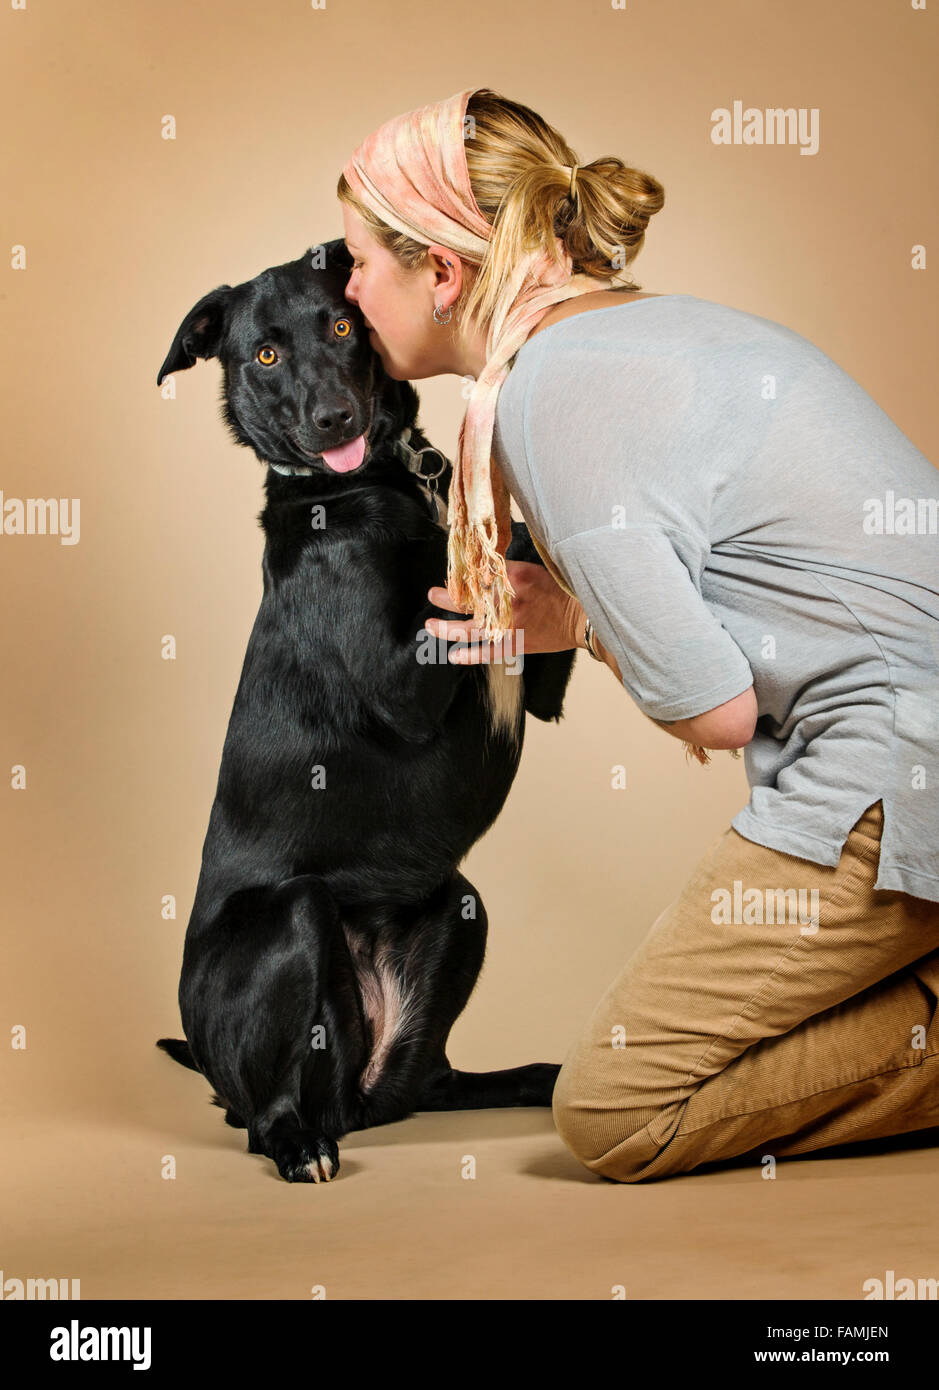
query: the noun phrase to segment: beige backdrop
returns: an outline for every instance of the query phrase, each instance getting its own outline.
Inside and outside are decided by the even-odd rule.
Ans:
[[[923,1209],[909,1183],[933,1168],[930,1148],[866,1158],[859,1172],[885,1178],[886,1246],[872,1249],[845,1181],[834,1196],[843,1218],[836,1264],[766,1259],[766,1242],[811,1251],[815,1207],[832,1212],[832,1173],[857,1173],[857,1160],[788,1164],[790,1209],[749,1171],[680,1178],[651,1189],[597,1181],[566,1153],[545,1111],[421,1117],[346,1141],[340,1178],[327,1189],[288,1188],[207,1105],[208,1088],[153,1048],[156,1037],[179,1032],[175,987],[231,702],[260,594],[262,468],[221,426],[216,362],[176,376],[177,399],[164,399],[154,378],[183,315],[212,286],[241,281],[343,231],[334,185],[350,151],[385,118],[478,84],[531,104],[567,136],[583,162],[613,152],[657,175],[668,195],[634,270],[642,289],[694,294],[780,321],[808,337],[857,378],[926,456],[937,460],[935,284],[911,259],[936,229],[935,42],[939,7],[857,0],[677,3],[477,0],[472,6],[247,0],[69,3],[12,0],[3,13],[4,445],[0,485],[5,497],[80,498],[80,541],[0,534],[4,605],[1,757],[4,933],[0,1042],[6,1125],[0,1265],[6,1276],[80,1276],[83,1296],[306,1297],[317,1280],[335,1297],[607,1298],[615,1281],[639,1298],[752,1297],[757,1269],[761,1297],[858,1297],[861,1277],[920,1258]],[[748,794],[742,763],[721,752],[703,769],[639,713],[609,672],[581,656],[561,726],[530,722],[522,769],[501,819],[462,866],[484,897],[492,926],[485,973],[451,1040],[451,1061],[472,1070],[561,1057],[595,1000]],[[737,102],[818,110],[819,150],[711,143],[711,111]],[[456,376],[420,382],[424,428],[451,456],[463,408]],[[692,1251],[680,1209],[702,1207],[739,1238]],[[459,1158],[484,1153],[489,1183],[460,1181]],[[177,659],[160,658],[164,634],[176,637]],[[626,789],[610,789],[614,764],[626,767]],[[176,898],[175,920],[160,914],[165,894]],[[389,1190],[408,1210],[388,1216]]]

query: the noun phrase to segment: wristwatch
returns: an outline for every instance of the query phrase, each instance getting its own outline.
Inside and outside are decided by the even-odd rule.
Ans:
[[[594,647],[595,630],[588,616],[584,631],[584,642],[587,650],[594,659],[603,663],[603,659]]]

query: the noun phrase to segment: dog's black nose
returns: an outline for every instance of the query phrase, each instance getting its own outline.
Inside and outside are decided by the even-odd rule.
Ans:
[[[338,400],[333,402],[321,403],[314,413],[314,425],[323,432],[339,428],[347,428],[353,421],[353,409],[349,402],[344,400]]]

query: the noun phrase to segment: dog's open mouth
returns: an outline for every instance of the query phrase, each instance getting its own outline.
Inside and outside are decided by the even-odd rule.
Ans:
[[[352,440],[330,449],[322,451],[321,457],[328,467],[337,472],[343,473],[351,471],[356,468],[362,463],[365,452],[365,438],[364,434]]]
[[[307,458],[325,462],[327,466],[334,471],[344,473],[355,470],[362,464],[367,452],[367,439],[364,433],[356,438],[320,452],[313,452],[292,439],[293,446]],[[297,475],[308,476],[314,473],[314,468],[301,465],[291,465],[271,462],[270,466],[284,475]]]

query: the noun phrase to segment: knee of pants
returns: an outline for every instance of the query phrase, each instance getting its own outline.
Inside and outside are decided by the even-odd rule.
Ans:
[[[589,1171],[621,1181],[640,1181],[640,1170],[647,1166],[653,1142],[647,1132],[649,1126],[663,1111],[650,1112],[648,1106],[642,1107],[639,1098],[617,1093],[614,1101],[597,1096],[597,1077],[588,1078],[571,1063],[565,1062],[557,1078],[552,1099],[552,1115],[557,1132],[567,1148]],[[679,1116],[675,1115],[673,1128],[677,1127]]]

